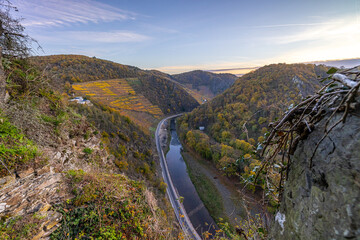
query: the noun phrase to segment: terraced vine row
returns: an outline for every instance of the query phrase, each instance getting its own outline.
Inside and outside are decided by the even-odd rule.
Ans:
[[[147,99],[143,95],[136,93],[132,87],[128,83],[127,79],[113,79],[111,80],[105,80],[76,84],[72,85],[73,90],[78,94],[84,96],[89,96],[93,99],[117,111],[122,112],[125,110],[128,110],[140,112],[145,112],[150,114],[157,118],[163,115],[162,111],[158,106],[154,105]],[[133,79],[128,79],[131,81]]]

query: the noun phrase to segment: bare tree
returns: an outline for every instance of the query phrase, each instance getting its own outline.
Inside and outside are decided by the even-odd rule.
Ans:
[[[3,57],[10,58],[25,58],[29,56],[31,52],[31,47],[34,42],[40,48],[36,40],[32,38],[24,32],[25,28],[20,23],[22,19],[13,17],[12,13],[19,11],[9,0],[0,0],[0,106],[5,103],[6,93],[6,83],[5,81],[6,75],[3,68]]]
[[[31,50],[31,46],[34,42],[38,45],[36,41],[24,32],[25,28],[21,25],[20,21],[23,19],[13,17],[11,13],[19,11],[15,6],[13,6],[9,0],[0,0],[0,42],[1,52],[3,56],[19,57],[23,58],[29,56]]]

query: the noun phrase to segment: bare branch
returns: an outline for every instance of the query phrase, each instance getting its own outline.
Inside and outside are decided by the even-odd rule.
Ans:
[[[17,11],[17,8],[12,5],[10,1],[6,0],[0,0],[0,46],[2,49],[2,53],[4,56],[19,57],[23,58],[29,56],[32,51],[32,44],[36,44],[38,49],[41,49],[40,45],[32,38],[24,32],[25,28],[20,23],[22,19],[15,18],[10,14],[14,11]]]
[[[352,81],[352,80],[348,78],[344,75],[340,73],[336,73],[331,77],[335,80],[351,88],[355,87],[357,84],[357,82],[356,81]]]
[[[278,196],[281,196],[284,184],[288,176],[291,157],[293,155],[297,145],[301,140],[306,138],[315,128],[315,124],[327,116],[323,135],[315,147],[309,161],[309,168],[312,168],[312,161],[319,146],[332,130],[341,123],[345,123],[347,117],[351,110],[351,104],[355,102],[355,97],[358,96],[360,85],[360,68],[356,67],[333,74],[323,80],[330,80],[326,85],[321,88],[318,92],[306,99],[290,110],[277,122],[273,123],[271,132],[265,143],[261,156],[266,156],[256,174],[255,181],[255,185],[259,177],[262,176],[270,191],[278,191]],[[339,112],[344,112],[341,118],[328,128],[329,121]],[[335,84],[338,82],[347,87],[345,87]],[[272,182],[275,175],[276,185]],[[277,164],[279,166],[274,168]]]

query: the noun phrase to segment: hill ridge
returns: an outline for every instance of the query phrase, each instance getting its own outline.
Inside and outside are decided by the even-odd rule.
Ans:
[[[116,88],[114,79],[126,79],[123,83],[131,90],[118,92],[119,96],[123,98],[122,103],[127,105],[126,112],[123,104],[121,113],[141,125],[146,132],[149,132],[149,128],[157,121],[156,119],[162,115],[173,114],[186,111],[190,111],[198,105],[197,101],[185,90],[179,85],[168,79],[167,75],[160,72],[150,71],[131,66],[120,64],[105,60],[78,55],[52,55],[50,56],[32,57],[31,61],[41,69],[48,69],[54,87],[61,91],[65,90],[69,94],[80,94],[84,97],[88,96],[106,107],[116,111],[121,109],[119,103],[118,106],[107,106],[111,103],[104,96],[112,97],[114,105],[116,94],[110,92]],[[109,86],[101,88],[107,89],[107,93],[100,88],[95,86],[101,82]],[[145,106],[141,112],[137,103]],[[87,89],[80,89],[80,84]],[[94,96],[101,93],[103,96]],[[149,103],[142,104],[142,103],[149,101]]]
[[[200,70],[194,70],[187,72],[178,74],[174,74],[170,76],[174,81],[178,82],[187,88],[194,92],[194,94],[200,95],[201,100],[209,100],[221,93],[231,86],[235,81],[238,77],[235,75],[227,73],[214,73],[206,71]],[[199,100],[199,96],[196,98]]]

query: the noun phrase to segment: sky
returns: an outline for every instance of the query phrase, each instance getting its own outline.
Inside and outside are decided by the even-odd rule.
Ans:
[[[39,42],[43,49],[34,55],[71,54],[79,54],[113,61],[118,63],[135,66],[145,69],[155,69],[169,73],[176,73],[199,69],[205,70],[224,69],[261,66],[267,64],[283,62],[289,63],[336,59],[360,58],[360,0],[176,0],[12,0],[13,5],[18,8],[17,17],[23,17],[22,23],[27,33]]]

